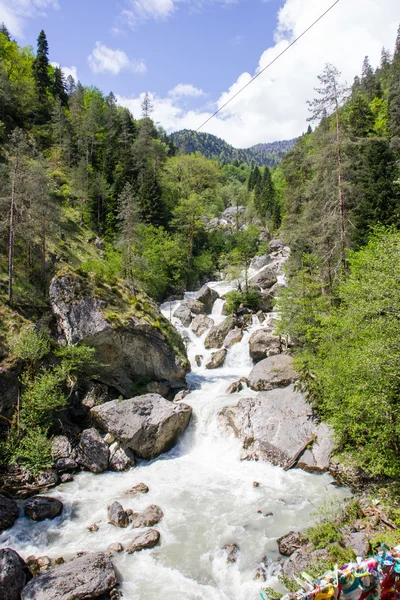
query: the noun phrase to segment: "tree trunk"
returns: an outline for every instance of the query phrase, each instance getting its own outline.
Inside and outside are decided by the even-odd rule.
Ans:
[[[8,297],[11,304],[13,297],[13,281],[14,259],[14,251],[15,229],[15,183],[18,163],[14,166],[14,171],[12,177],[11,197],[10,206],[9,229],[8,254]]]
[[[342,262],[345,269],[347,269],[346,256],[345,257],[346,235],[345,227],[344,206],[343,176],[342,160],[341,153],[340,137],[339,118],[339,107],[336,101],[336,126],[337,148],[338,172],[338,185],[339,205],[340,227],[340,235],[342,251]]]

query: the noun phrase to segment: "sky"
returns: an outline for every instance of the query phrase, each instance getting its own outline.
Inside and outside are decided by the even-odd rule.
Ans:
[[[331,5],[335,0],[0,0],[0,17],[19,44],[35,46],[40,29],[45,30],[49,45],[49,59],[84,85],[95,85],[107,95],[111,90],[117,97],[119,104],[130,109],[135,118],[140,118],[140,106],[145,92],[150,93],[154,107],[152,118],[169,132],[184,129],[197,129],[203,122],[284,49]],[[294,138],[306,130],[308,113],[306,101],[315,97],[314,87],[319,86],[317,77],[328,63],[334,64],[342,73],[342,79],[351,84],[355,75],[360,73],[364,56],[368,55],[372,65],[378,67],[382,46],[392,51],[400,18],[400,0],[339,0],[338,4],[311,30],[201,130],[221,137],[236,147],[245,148],[255,144]]]

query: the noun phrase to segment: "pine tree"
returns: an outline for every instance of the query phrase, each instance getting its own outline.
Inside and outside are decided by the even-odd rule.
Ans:
[[[148,168],[142,173],[141,182],[138,194],[138,199],[140,206],[143,220],[152,225],[161,225],[163,221],[163,213],[162,190],[160,185],[152,169]]]
[[[0,34],[2,34],[6,36],[9,41],[11,41],[11,37],[7,27],[6,26],[4,22],[2,22],[0,26]]]
[[[134,256],[133,245],[138,243],[140,238],[139,233],[139,226],[141,221],[138,197],[130,183],[127,183],[124,188],[118,200],[119,206],[118,216],[120,235],[120,240],[123,250],[123,260],[125,276],[129,283],[134,294],[136,293],[133,274],[134,268]]]
[[[68,75],[65,86],[66,93],[70,96],[75,92],[76,88],[76,84],[74,78],[73,79],[72,75]]]
[[[364,59],[362,67],[361,86],[362,91],[364,92],[368,100],[370,101],[376,96],[378,91],[376,79],[375,75],[369,60],[368,55]]]
[[[350,107],[349,116],[350,134],[356,137],[366,137],[372,130],[374,122],[374,118],[369,103],[363,94],[359,93],[352,100]]]
[[[49,69],[48,52],[49,52],[47,39],[44,30],[41,30],[37,42],[37,52],[36,57],[33,63],[33,75],[35,82],[38,96],[39,104],[47,103],[47,91],[51,86],[51,81],[49,75]]]
[[[150,95],[146,92],[143,100],[141,104],[142,112],[142,118],[147,119],[149,119],[151,114],[154,110],[154,106],[152,104],[151,100]]]
[[[64,75],[60,67],[55,67],[54,74],[54,79],[52,88],[53,94],[55,98],[59,98],[63,106],[68,106],[68,95],[66,91],[66,84],[64,80]]]

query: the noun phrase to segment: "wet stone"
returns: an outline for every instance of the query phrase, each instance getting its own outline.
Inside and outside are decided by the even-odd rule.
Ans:
[[[127,495],[131,495],[144,494],[149,492],[149,487],[145,484],[142,482],[125,491],[124,494]]]

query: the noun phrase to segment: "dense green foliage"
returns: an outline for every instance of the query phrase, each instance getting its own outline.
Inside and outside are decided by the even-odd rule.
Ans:
[[[282,188],[284,217],[282,232],[292,249],[288,288],[282,292],[279,303],[282,314],[279,331],[289,333],[298,346],[296,360],[301,382],[321,417],[333,424],[338,449],[371,473],[400,478],[399,444],[400,376],[400,286],[400,153],[398,121],[400,101],[400,34],[392,60],[387,50],[382,52],[382,64],[375,72],[365,57],[361,78],[356,77],[350,94],[345,93],[337,71],[329,64],[320,79],[323,85],[318,91],[319,95],[310,105],[315,116],[320,108],[324,109],[319,125],[314,132],[305,134],[285,157],[280,168],[285,183]]]
[[[171,136],[173,142],[183,153],[187,154],[199,152],[209,159],[216,159],[223,163],[245,163],[249,165],[255,164],[259,166],[267,166],[272,167],[279,164],[286,152],[290,150],[295,142],[294,140],[281,141],[263,144],[258,144],[247,149],[237,149],[230,145],[224,140],[212,134],[187,130],[183,130],[173,133]]]

